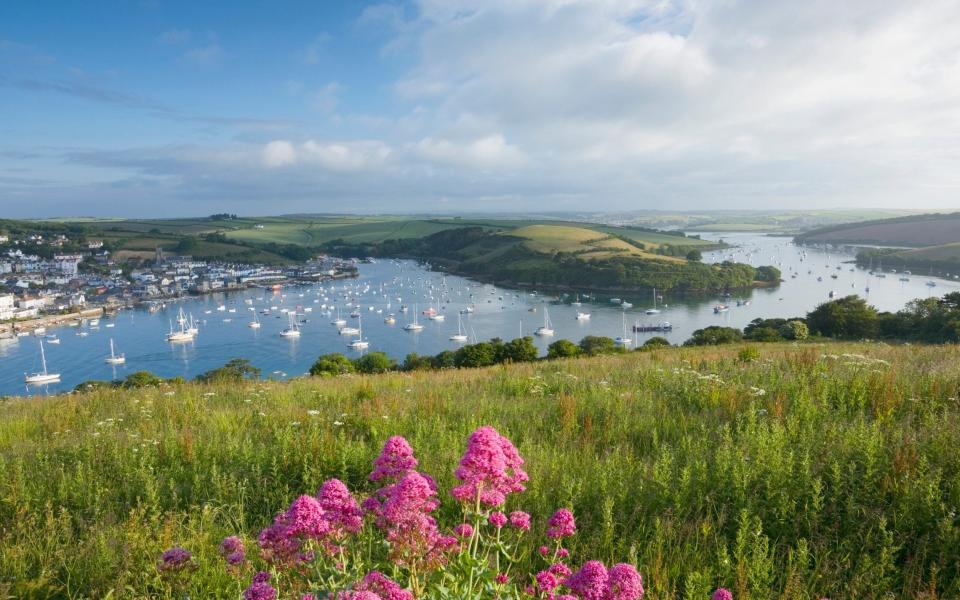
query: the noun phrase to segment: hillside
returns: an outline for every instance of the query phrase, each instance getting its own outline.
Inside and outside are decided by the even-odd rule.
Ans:
[[[812,230],[796,236],[795,240],[800,243],[857,244],[891,246],[923,247],[960,242],[960,212],[949,214],[927,214],[833,226]]]
[[[822,243],[876,246],[893,246],[893,248],[867,248],[858,253],[857,262],[863,266],[878,265],[894,269],[935,270],[944,274],[956,273],[960,266],[960,213],[945,214],[928,214],[817,229],[795,237],[797,243],[818,244]]]
[[[323,479],[338,477],[361,496],[371,493],[370,464],[389,435],[405,435],[441,490],[449,490],[466,435],[480,424],[492,425],[516,444],[530,476],[526,492],[511,500],[507,510],[526,510],[536,517],[524,553],[541,543],[545,516],[562,505],[577,514],[577,534],[567,542],[575,562],[587,557],[636,563],[643,575],[648,600],[704,598],[719,584],[732,589],[738,598],[948,598],[960,595],[960,547],[954,510],[960,501],[960,349],[827,344],[768,344],[747,362],[738,359],[739,347],[680,349],[479,369],[204,387],[192,384],[134,391],[108,390],[68,396],[8,400],[0,404],[0,595],[7,597],[173,597],[169,582],[158,575],[155,564],[161,550],[176,545],[192,550],[198,561],[182,592],[193,598],[235,598],[243,585],[230,578],[216,549],[223,536],[238,534],[256,561],[258,532],[300,493],[314,493]],[[460,511],[443,491],[439,516],[447,523]],[[537,563],[525,553],[524,570]]]

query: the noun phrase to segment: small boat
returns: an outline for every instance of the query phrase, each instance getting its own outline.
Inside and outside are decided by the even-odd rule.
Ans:
[[[417,312],[415,306],[413,313],[414,320],[403,327],[404,331],[414,331],[412,332],[420,331],[424,328],[423,325],[419,324],[417,320]],[[406,307],[401,307],[402,312]]]
[[[35,336],[43,336],[46,332],[46,328],[44,327],[38,327],[32,331]]]
[[[343,327],[338,330],[338,335],[358,335],[361,331],[357,328],[351,327]]]
[[[96,318],[92,319],[91,318],[88,322],[89,327],[98,327],[100,323],[100,319]]]
[[[728,311],[729,310],[729,306],[725,304],[717,304],[713,309],[714,313],[717,314],[723,313]]]
[[[468,336],[462,332],[462,320],[458,312],[458,333],[450,336],[449,340],[457,342],[465,342],[468,340]]]
[[[248,323],[248,327],[253,329],[257,329],[261,328],[261,323],[259,320],[258,314],[257,315],[256,311],[253,312],[254,320]]]
[[[352,341],[347,344],[349,348],[356,349],[365,349],[369,347],[369,342],[362,339],[362,319],[358,319],[358,328],[357,332],[358,338]]]
[[[833,290],[831,290],[828,295],[829,298],[834,298],[835,296],[835,291]]]
[[[30,384],[39,384],[57,382],[60,380],[60,373],[49,373],[48,370],[45,358],[45,354],[42,340],[40,340],[40,350],[42,365],[42,371],[37,373],[29,374],[25,374],[25,383]]]
[[[625,310],[633,307],[633,304],[625,301],[621,303],[621,307]]]
[[[125,355],[121,353],[119,355],[115,353],[114,342],[112,338],[110,340],[110,356],[105,358],[104,362],[108,364],[114,365],[125,364]]]
[[[613,304],[618,304],[622,303],[622,300],[619,298],[610,298],[609,302]]]
[[[48,336],[47,339],[48,343],[58,345],[62,342],[61,341],[58,337],[54,336]]]
[[[649,315],[653,315],[658,314],[661,312],[657,307],[657,297],[656,288],[653,288],[653,306],[645,311],[645,314]]]
[[[301,334],[298,324],[295,319],[292,313],[288,313],[288,319],[289,323],[287,328],[286,328],[280,332],[280,337],[291,338],[299,338]]]
[[[549,337],[554,335],[555,333],[549,318],[548,310],[546,306],[544,306],[544,322],[543,326],[539,327],[535,330],[535,335],[543,337]]]
[[[748,300],[737,300],[736,306],[741,307],[745,307],[750,305],[752,301]]]
[[[396,320],[392,313],[385,318],[384,319],[384,323],[390,325],[394,325],[396,322]]]
[[[585,321],[590,319],[591,315],[590,313],[577,312],[576,316],[576,320],[581,321]]]

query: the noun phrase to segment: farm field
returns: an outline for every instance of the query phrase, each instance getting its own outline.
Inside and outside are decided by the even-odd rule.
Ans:
[[[540,362],[480,369],[206,386],[191,384],[133,390],[114,389],[49,398],[11,399],[0,402],[0,598],[236,598],[243,587],[228,575],[216,546],[226,535],[240,535],[255,558],[258,533],[299,494],[313,494],[324,479],[337,476],[361,498],[372,492],[371,463],[389,435],[404,435],[441,491],[440,521],[454,523],[459,510],[448,492],[467,435],[480,425],[492,425],[517,446],[530,476],[526,492],[511,496],[506,510],[525,510],[535,517],[524,553],[539,545],[547,516],[557,507],[569,507],[577,517],[577,533],[567,542],[574,567],[587,558],[637,564],[649,600],[707,598],[715,587],[728,587],[737,599],[882,598],[952,598],[960,596],[960,530],[955,513],[960,500],[960,350],[955,346],[892,346],[877,344],[765,344],[741,356],[741,346],[668,349],[586,359]],[[155,569],[159,552],[176,544],[192,551],[198,563],[182,591],[176,593]]]
[[[612,256],[630,256],[652,260],[661,260],[679,262],[680,259],[658,255],[644,251],[633,245],[606,233],[603,228],[592,229],[581,227],[550,225],[531,225],[506,231],[505,234],[526,239],[525,245],[536,252],[548,254],[555,252],[580,253],[579,256],[585,260],[608,258]],[[651,242],[650,239],[670,238],[675,242],[684,242],[682,237],[652,235],[646,239],[651,248],[659,247],[659,243]]]
[[[952,214],[937,214],[886,220],[825,228],[808,232],[797,238],[806,243],[838,243],[869,244],[893,246],[926,247],[960,242],[960,213]]]

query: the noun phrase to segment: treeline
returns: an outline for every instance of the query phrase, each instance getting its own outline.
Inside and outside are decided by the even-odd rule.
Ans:
[[[811,336],[844,340],[880,340],[900,342],[939,343],[960,343],[960,292],[951,292],[940,298],[917,299],[910,302],[902,310],[895,312],[879,311],[859,296],[853,295],[823,303],[805,316],[787,319],[755,319],[743,330],[727,327],[712,326],[695,331],[685,345],[715,345],[742,341],[771,342],[806,339]]]
[[[717,265],[699,263],[699,253],[691,253],[689,247],[677,247],[677,252],[690,257],[686,262],[649,260],[631,256],[613,256],[609,258],[584,260],[574,252],[541,253],[530,249],[521,238],[478,227],[465,227],[442,231],[420,238],[387,240],[379,243],[352,245],[339,240],[330,241],[324,248],[329,252],[347,256],[409,257],[426,260],[462,275],[521,285],[615,290],[656,288],[663,291],[685,292],[724,291],[751,287],[758,282],[772,284],[779,282],[781,274],[773,265],[756,268],[746,264],[727,262]]]

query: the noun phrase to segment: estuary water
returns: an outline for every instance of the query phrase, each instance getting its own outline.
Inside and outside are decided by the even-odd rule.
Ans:
[[[801,316],[828,299],[832,290],[837,297],[857,293],[881,310],[899,310],[910,300],[960,290],[960,282],[918,274],[874,273],[853,266],[851,254],[793,246],[789,238],[767,236],[761,233],[702,234],[707,239],[723,239],[736,247],[703,255],[706,262],[729,260],[757,265],[773,264],[781,269],[784,281],[779,287],[753,290],[725,298],[717,296],[678,297],[667,294],[657,301],[658,314],[645,314],[654,304],[653,294],[628,295],[618,299],[633,305],[625,308],[607,296],[582,297],[552,293],[506,289],[432,271],[413,262],[384,260],[360,266],[359,278],[316,285],[292,286],[275,293],[259,289],[173,301],[157,312],[125,310],[96,324],[47,330],[46,336],[0,340],[0,395],[31,395],[64,392],[84,381],[118,379],[143,369],[165,377],[182,376],[188,379],[237,358],[246,358],[267,377],[281,379],[303,375],[320,354],[337,352],[356,357],[362,352],[346,345],[358,336],[341,335],[331,322],[337,319],[337,308],[349,327],[362,327],[363,339],[369,341],[368,351],[383,351],[400,361],[410,352],[430,355],[462,345],[448,338],[460,330],[473,341],[531,335],[548,320],[555,335],[551,337],[533,336],[542,354],[551,342],[563,338],[578,342],[584,335],[628,336],[635,346],[657,334],[680,344],[696,329],[712,325],[743,327],[755,318]],[[199,334],[191,342],[171,343],[164,339],[181,310],[198,322]],[[61,374],[61,382],[37,386],[24,384],[24,374],[40,371],[39,341],[43,338],[49,371]],[[631,324],[657,325],[668,322],[673,326],[669,332],[632,333]],[[280,332],[289,326],[290,313],[295,313],[301,335],[297,338],[281,337]],[[112,366],[105,363],[113,339],[117,353],[126,354],[126,364]],[[414,333],[403,329],[415,315],[424,329]],[[436,321],[421,313],[431,307],[444,317]],[[577,313],[589,313],[589,319],[577,319]],[[392,325],[384,321],[392,313],[396,321]],[[259,318],[260,329],[247,326]],[[718,304],[730,307],[716,313]]]

